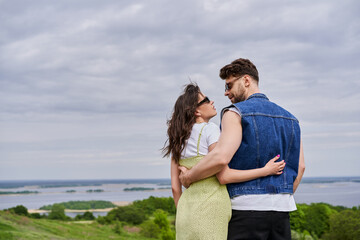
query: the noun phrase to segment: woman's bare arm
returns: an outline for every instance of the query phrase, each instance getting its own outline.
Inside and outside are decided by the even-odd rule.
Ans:
[[[279,162],[274,162],[276,161],[281,157],[278,155],[272,159],[262,168],[247,170],[241,170],[231,169],[227,166],[226,166],[218,173],[216,175],[218,179],[221,184],[225,184],[239,182],[243,182],[270,175],[278,175],[282,174],[282,171],[285,166],[285,164],[283,160]],[[216,144],[217,143],[213,143],[213,144],[209,146],[208,151],[210,152],[215,148]]]
[[[278,155],[269,161],[264,167],[255,169],[247,170],[243,170],[231,169],[227,166],[225,166],[223,170],[218,173],[216,175],[218,179],[221,184],[226,184],[230,183],[243,182],[270,175],[278,175],[282,174],[282,171],[285,166],[285,164],[284,160],[283,160],[279,162],[274,162],[280,158],[280,156]]]
[[[293,192],[294,194],[298,186],[299,185],[304,173],[305,169],[305,163],[304,158],[303,145],[301,140],[300,145],[300,151],[299,162],[298,173],[297,177],[294,182],[293,185]]]
[[[179,177],[180,172],[178,168],[179,167],[179,163],[178,165],[172,158],[171,163],[171,180],[172,192],[176,208],[179,199],[182,193],[182,186],[180,182]]]

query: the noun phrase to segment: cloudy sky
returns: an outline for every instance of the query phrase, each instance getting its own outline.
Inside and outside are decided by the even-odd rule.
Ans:
[[[198,83],[204,93],[214,100],[218,110],[230,103],[223,95],[224,81],[217,76],[221,67],[239,57],[248,58],[254,62],[260,73],[260,88],[270,99],[289,110],[300,120],[307,168],[305,176],[360,176],[360,170],[360,14],[360,2],[355,0],[286,1],[282,0],[266,1],[250,0],[246,1],[194,0],[177,1],[157,0],[152,1],[82,0],[40,1],[0,0],[0,180],[27,179],[108,179],[139,178],[169,178],[169,159],[162,158],[160,149],[166,140],[166,121],[171,115],[173,104],[190,78]],[[219,116],[211,120],[219,124]]]

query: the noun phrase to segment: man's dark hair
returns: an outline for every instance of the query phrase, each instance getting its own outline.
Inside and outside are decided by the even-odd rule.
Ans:
[[[240,58],[235,60],[230,64],[226,65],[220,70],[220,74],[219,75],[221,79],[226,79],[231,76],[235,77],[239,77],[245,75],[249,75],[255,80],[259,83],[259,78],[257,69],[255,65],[249,60],[247,59]]]

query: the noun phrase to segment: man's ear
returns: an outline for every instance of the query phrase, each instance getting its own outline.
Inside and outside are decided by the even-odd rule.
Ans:
[[[245,87],[249,87],[251,83],[252,79],[251,81],[250,76],[246,75],[245,74],[244,81],[244,85]]]

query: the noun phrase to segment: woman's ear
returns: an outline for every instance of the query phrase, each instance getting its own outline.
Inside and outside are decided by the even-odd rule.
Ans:
[[[194,114],[195,114],[196,117],[201,117],[201,114],[197,109]]]

